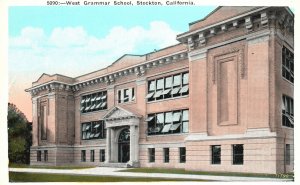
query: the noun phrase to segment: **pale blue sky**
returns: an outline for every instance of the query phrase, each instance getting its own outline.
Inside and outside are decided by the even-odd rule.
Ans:
[[[16,104],[27,116],[31,121],[31,109],[30,94],[23,91],[30,86],[32,82],[37,80],[42,73],[54,74],[57,73],[73,77],[85,74],[105,67],[109,65],[124,54],[145,54],[151,52],[155,49],[160,49],[177,43],[176,39],[176,35],[183,32],[188,31],[188,23],[201,19],[215,9],[215,6],[164,6],[160,7],[156,6],[110,6],[88,7],[65,7],[13,6],[9,8],[9,44],[8,61],[9,83],[9,101]]]
[[[172,28],[181,31],[186,31],[188,28],[188,23],[202,18],[216,8],[216,6],[172,6],[168,7],[164,6],[160,7],[156,6],[134,6],[130,7],[114,6],[92,7],[16,7],[9,7],[9,32],[10,36],[15,36],[19,34],[21,29],[26,26],[39,27],[43,27],[48,35],[53,28],[60,26],[83,26],[91,34],[98,36],[103,36],[108,33],[109,29],[114,26],[119,25],[123,26],[127,28],[138,25],[145,27],[147,27],[149,22],[160,20],[164,21],[170,24]]]

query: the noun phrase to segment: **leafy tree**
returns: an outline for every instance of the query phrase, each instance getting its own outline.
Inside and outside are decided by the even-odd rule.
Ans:
[[[30,147],[32,143],[31,129],[31,125],[28,121],[26,117],[14,104],[8,103],[8,114],[7,118],[8,134],[8,154],[10,163],[26,163],[28,164],[30,160]]]

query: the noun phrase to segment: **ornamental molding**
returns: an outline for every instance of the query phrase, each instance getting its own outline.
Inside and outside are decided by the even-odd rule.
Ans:
[[[262,7],[251,11],[228,19],[193,31],[189,31],[179,35],[177,35],[177,40],[182,43],[186,43],[188,46],[189,52],[201,47],[202,48],[206,46],[206,44],[210,38],[233,30],[239,28],[244,28],[248,34],[249,33],[256,32],[258,26],[264,28],[268,28],[272,21],[278,22],[280,28],[287,31],[293,32],[294,19],[293,15],[287,8],[277,7]]]
[[[43,92],[49,93],[55,91],[75,92],[80,91],[85,88],[91,86],[96,85],[100,83],[105,83],[109,86],[113,86],[117,78],[121,78],[125,76],[131,75],[135,75],[140,78],[144,78],[142,77],[145,76],[147,70],[169,64],[182,61],[188,57],[187,50],[183,50],[181,51],[157,58],[152,60],[146,61],[143,63],[120,70],[101,76],[91,79],[80,82],[72,83],[70,84],[58,81],[52,81],[29,88],[24,91],[30,92],[32,96],[36,96],[40,92],[45,91]]]
[[[246,66],[244,58],[244,50],[245,46],[241,46],[240,48],[234,47],[236,48],[231,48],[223,50],[220,52],[216,54],[211,57],[212,71],[211,75],[212,77],[213,84],[217,83],[216,82],[217,74],[216,70],[217,70],[218,61],[217,58],[231,54],[236,53],[237,53],[236,58],[237,56],[237,62],[239,67],[239,71],[240,77],[242,80],[245,76],[246,70]]]
[[[202,59],[207,57],[207,49],[203,50],[197,50],[190,52],[189,52],[188,56],[189,54],[189,61],[192,62],[196,60]]]

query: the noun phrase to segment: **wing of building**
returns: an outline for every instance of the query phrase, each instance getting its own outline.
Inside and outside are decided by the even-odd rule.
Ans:
[[[294,80],[294,16],[290,9],[283,7],[219,7],[205,18],[189,24],[189,30],[177,36],[178,44],[143,55],[124,55],[106,68],[73,78],[57,74],[53,75],[44,74],[25,91],[31,92],[33,107],[33,144],[31,148],[31,165],[78,165],[182,168],[189,170],[240,172],[267,173],[280,173],[294,171],[294,140],[293,136],[294,118],[293,98]]]

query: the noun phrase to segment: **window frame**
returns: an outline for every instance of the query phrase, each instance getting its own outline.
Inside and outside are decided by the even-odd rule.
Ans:
[[[242,144],[233,144],[232,147],[232,164],[235,165],[244,165],[244,145]],[[242,147],[242,153],[236,153],[236,147],[237,147],[240,146]],[[241,161],[238,161],[237,157],[240,157],[241,155]]]
[[[169,163],[170,159],[170,154],[169,156],[170,152],[169,148],[163,148],[164,156],[164,163]]]
[[[161,112],[150,114],[149,113],[145,121],[147,122],[147,134],[148,136],[155,135],[178,134],[184,134],[190,132],[188,131],[189,123],[189,109],[183,109],[179,110],[175,110],[166,112]],[[179,121],[174,119],[176,115],[176,114],[180,113],[179,117]],[[159,117],[161,115],[163,115],[161,119],[161,121]],[[170,115],[172,115],[171,119]]]
[[[188,95],[189,93],[189,72],[187,72],[189,71],[183,72],[154,79],[148,80],[147,94],[146,97],[147,102],[151,102],[161,100],[173,98],[182,96],[183,97]],[[169,84],[167,87],[167,79],[171,79],[171,84],[169,88]],[[158,87],[158,81],[159,83],[161,79],[163,83],[163,85]],[[181,92],[182,88],[185,87],[185,92]],[[176,76],[181,78],[175,81]],[[184,80],[187,79],[187,81]],[[151,87],[154,86],[154,88]]]
[[[81,162],[86,162],[86,150],[81,150]]]
[[[101,162],[105,162],[105,149],[100,149],[99,154],[99,161]]]
[[[216,165],[220,165],[221,163],[221,145],[211,145],[211,164]],[[219,155],[217,152],[216,154],[214,149],[215,147],[219,147]],[[218,160],[215,159],[218,158]]]
[[[148,159],[149,163],[155,163],[155,148],[148,148],[148,152],[149,160]]]
[[[135,102],[135,87],[131,87],[129,88],[119,89],[118,92],[118,104],[126,103]],[[131,91],[131,95],[130,93]]]
[[[186,147],[179,147],[179,163],[186,163]]]
[[[101,139],[105,139],[106,137],[106,124],[104,120],[97,120],[99,121],[94,121],[81,123],[81,140],[90,140]],[[88,135],[87,137],[87,133],[91,133]],[[93,134],[93,136],[91,139],[91,135]],[[98,134],[98,135],[96,138],[95,136]],[[85,128],[88,127],[88,129]],[[98,127],[96,126],[99,125]]]
[[[290,144],[285,144],[285,165],[290,165],[291,163],[291,151]]]
[[[107,99],[108,99],[107,95],[107,91],[105,90],[106,91],[93,92],[95,93],[88,94],[81,96],[80,106],[80,110],[81,114],[82,114],[99,111],[108,109],[107,108]]]
[[[291,83],[294,84],[294,53],[289,49],[285,46],[283,44],[282,49],[282,77]]]
[[[42,151],[41,150],[37,150],[37,162],[41,162],[42,160]]]
[[[47,162],[48,160],[48,150],[44,150],[44,161]]]
[[[90,162],[95,162],[95,150],[90,150]]]
[[[294,102],[293,98],[284,94],[282,96],[282,107],[281,105],[282,113],[282,119],[281,123],[282,127],[289,128],[294,128]]]

